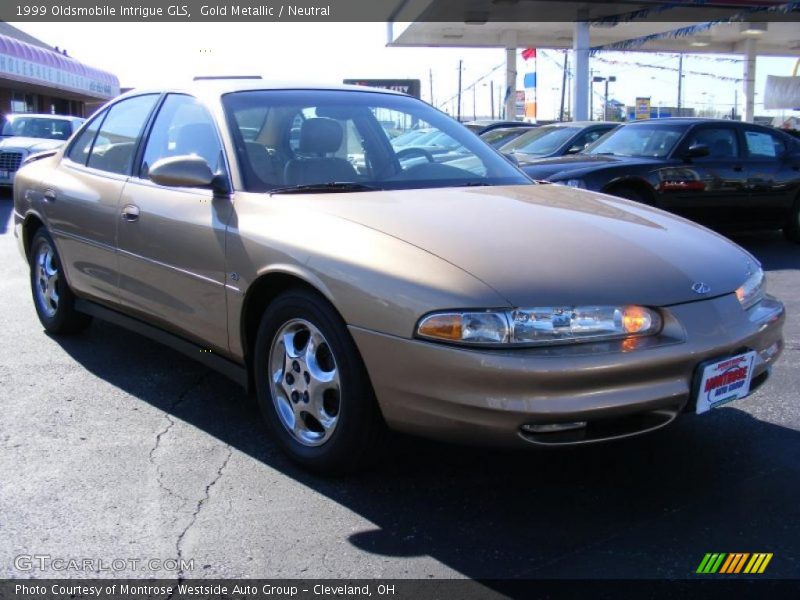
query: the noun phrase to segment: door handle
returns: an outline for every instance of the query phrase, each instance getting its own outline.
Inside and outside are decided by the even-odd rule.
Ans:
[[[123,220],[127,222],[134,222],[138,220],[140,212],[138,207],[131,204],[127,204],[123,209],[121,215]]]
[[[57,197],[55,190],[51,189],[48,189],[44,191],[43,196],[43,200],[46,202],[55,202]]]

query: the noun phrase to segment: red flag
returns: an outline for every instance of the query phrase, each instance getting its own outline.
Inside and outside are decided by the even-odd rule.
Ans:
[[[528,48],[524,50],[521,53],[522,58],[527,61],[528,60],[532,58],[536,59],[537,53],[537,52],[535,48]]]

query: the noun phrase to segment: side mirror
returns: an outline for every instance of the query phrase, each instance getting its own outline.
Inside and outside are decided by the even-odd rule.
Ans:
[[[683,155],[683,159],[688,159],[706,157],[710,155],[710,151],[709,147],[705,144],[695,144],[690,146]]]
[[[577,145],[569,148],[566,152],[567,155],[576,154],[584,150],[585,146],[581,146]]]
[[[215,180],[215,176],[207,162],[201,157],[193,155],[178,156],[163,158],[155,162],[149,169],[148,175],[149,179],[160,185],[176,187],[199,187],[211,188]]]

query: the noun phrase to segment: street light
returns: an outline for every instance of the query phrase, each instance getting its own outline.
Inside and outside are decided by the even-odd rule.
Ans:
[[[592,84],[596,83],[597,82],[605,82],[604,100],[603,115],[603,120],[608,120],[608,105],[609,87],[609,83],[617,82],[615,76],[604,77],[600,76],[594,76],[592,79]],[[592,96],[593,94],[593,88],[593,84],[592,86]]]

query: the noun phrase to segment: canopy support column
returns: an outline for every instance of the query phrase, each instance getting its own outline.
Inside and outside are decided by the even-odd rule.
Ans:
[[[753,122],[755,114],[755,88],[756,66],[756,39],[750,38],[744,41],[745,55],[743,81],[745,98],[743,120],[746,122]]]
[[[517,65],[516,48],[508,47],[506,50],[506,87],[505,110],[505,120],[516,120],[516,95]]]
[[[585,21],[574,22],[573,39],[573,63],[575,67],[575,75],[573,87],[573,96],[572,119],[576,121],[583,121],[588,120],[589,88],[589,61],[590,39],[590,23]]]

